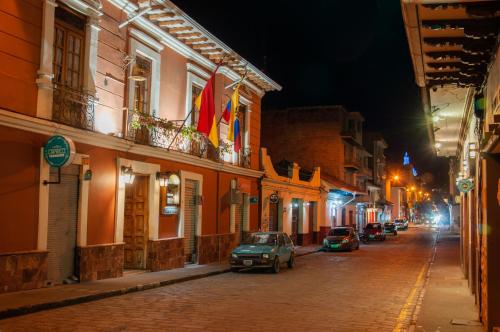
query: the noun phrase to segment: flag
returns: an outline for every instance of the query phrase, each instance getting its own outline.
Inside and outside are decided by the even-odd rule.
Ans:
[[[234,122],[234,143],[233,148],[236,153],[237,153],[240,151],[241,147],[241,134],[240,129],[239,120],[237,117]]]
[[[214,147],[218,148],[219,144],[217,129],[217,124],[215,111],[214,94],[214,85],[215,71],[214,73],[207,82],[204,88],[200,94],[195,101],[195,106],[199,111],[199,118],[197,127],[197,131],[207,136],[210,141]]]
[[[239,84],[238,84],[230,99],[227,104],[223,114],[222,116],[225,121],[229,123],[229,127],[227,135],[227,140],[234,142],[235,137],[234,132],[234,125],[236,118],[236,114],[239,104]]]

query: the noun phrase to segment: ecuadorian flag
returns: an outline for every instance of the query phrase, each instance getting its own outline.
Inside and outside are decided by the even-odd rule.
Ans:
[[[237,119],[236,114],[239,104],[239,83],[231,96],[227,104],[223,114],[223,118],[229,125],[228,133],[227,136],[227,140],[234,142],[235,138],[235,120]]]
[[[238,153],[240,151],[241,147],[241,136],[239,119],[237,117],[234,122],[234,146],[233,144],[234,151]]]

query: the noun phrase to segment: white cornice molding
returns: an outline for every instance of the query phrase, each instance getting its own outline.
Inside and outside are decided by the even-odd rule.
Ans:
[[[264,173],[260,171],[217,162],[176,151],[168,151],[162,148],[136,144],[130,141],[120,138],[99,133],[79,129],[47,120],[33,117],[1,109],[0,110],[0,126],[5,126],[44,135],[52,135],[59,134],[67,136],[76,142],[119,151],[134,153],[140,155],[162,159],[229,173],[256,178],[260,178]]]
[[[164,48],[164,47],[165,46],[158,42],[153,38],[152,38],[148,35],[132,27],[129,31],[131,36],[135,38],[141,42],[152,48],[157,52],[161,52]]]
[[[159,40],[164,44],[178,53],[183,56],[211,70],[216,69],[216,64],[209,60],[156,25],[144,17],[139,17],[132,24],[136,24]],[[236,53],[221,42],[200,26],[186,14],[180,11],[180,9],[175,9],[176,13],[181,12],[181,16],[200,31],[208,36],[216,42],[220,43],[227,53]],[[136,5],[126,0],[108,0],[114,5],[125,12],[130,16],[134,15],[138,9]],[[241,79],[241,75],[227,67],[223,66],[218,69],[218,72],[233,80]],[[256,73],[276,90],[281,90],[281,86],[276,83],[262,73],[252,65],[248,64],[249,68]],[[261,97],[265,94],[265,91],[246,79],[242,82]]]
[[[195,74],[207,80],[210,78],[210,74],[209,74],[204,70],[197,66],[191,63],[187,63],[186,65],[187,71]]]

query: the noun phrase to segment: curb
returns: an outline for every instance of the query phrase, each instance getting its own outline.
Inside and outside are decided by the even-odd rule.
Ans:
[[[440,234],[439,230],[436,235],[432,249],[432,253],[427,263],[425,275],[425,279],[423,283],[418,292],[418,295],[412,313],[408,327],[408,332],[414,332],[416,329],[416,325],[421,306],[423,302],[424,297],[430,278],[433,263],[434,264],[437,252],[437,246],[439,242]]]
[[[177,278],[177,279],[166,280],[143,284],[115,290],[106,291],[99,293],[51,302],[24,306],[16,308],[0,311],[0,320],[25,315],[50,309],[54,309],[63,307],[95,301],[108,298],[127,294],[161,287],[209,277],[230,272],[230,268],[223,268],[225,269],[200,274]],[[319,250],[308,252],[297,254],[296,257],[306,256],[318,252]]]
[[[140,291],[142,291],[175,284],[204,278],[230,272],[229,267],[218,271],[213,271],[201,274],[183,277],[176,279],[167,280],[134,286],[115,290],[105,291],[101,293],[94,294],[52,302],[26,306],[0,311],[0,320],[37,312],[45,310],[52,309],[89,302]]]

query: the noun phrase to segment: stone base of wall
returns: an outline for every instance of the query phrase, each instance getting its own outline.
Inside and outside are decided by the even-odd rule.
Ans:
[[[318,231],[314,231],[312,234],[312,243],[315,244],[321,244],[323,243],[319,241],[319,233]]]
[[[95,245],[83,247],[78,247],[76,250],[76,273],[79,278],[80,282],[104,279],[109,278],[123,277],[124,255],[124,244],[108,244],[106,245]]]
[[[307,233],[303,234],[297,234],[297,239],[298,245],[304,246],[311,245],[312,243],[312,237],[313,239],[312,233]]]
[[[331,228],[330,226],[321,226],[318,235],[318,243],[321,244],[322,244],[324,239],[328,233]]]
[[[184,267],[184,246],[182,238],[176,238],[172,239],[167,239],[148,242],[148,247],[147,268],[152,271],[158,271]]]
[[[48,251],[29,251],[25,252],[5,253],[0,254],[0,293],[38,288],[44,287],[47,278],[48,264],[47,259],[48,255]]]
[[[205,264],[213,262],[228,260],[232,250],[237,246],[236,239],[236,235],[232,233],[227,234],[207,235],[197,236],[198,250],[198,264]]]

